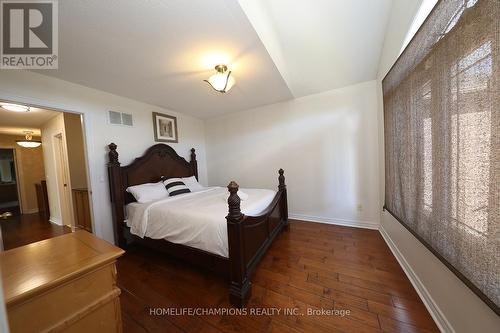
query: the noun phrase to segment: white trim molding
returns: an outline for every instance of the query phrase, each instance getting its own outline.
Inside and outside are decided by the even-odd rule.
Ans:
[[[380,224],[379,231],[388,246],[394,255],[423,302],[429,312],[437,325],[441,332],[450,333],[455,333],[455,331],[433,298],[403,255],[399,250],[394,242],[384,228]]]
[[[306,221],[313,222],[329,224],[345,226],[352,227],[369,229],[378,230],[379,228],[379,224],[375,222],[369,221],[354,220],[333,218],[313,216],[309,215],[295,214],[289,214],[289,219],[293,219]]]
[[[62,226],[63,225],[61,220],[58,218],[51,216],[50,215],[49,222],[50,222],[59,226]]]

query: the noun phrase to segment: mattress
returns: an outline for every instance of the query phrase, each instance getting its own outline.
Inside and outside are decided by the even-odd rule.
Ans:
[[[130,228],[131,233],[142,238],[146,237],[154,239],[164,239],[170,242],[185,245],[225,257],[228,257],[228,241],[226,217],[228,213],[228,206],[227,202],[228,194],[227,188],[213,187],[198,192],[183,194],[147,203],[131,203],[126,206],[126,218],[125,222]],[[249,196],[241,202],[241,209],[243,214],[250,216],[257,216],[271,203],[276,193],[275,191],[264,189],[239,189]]]

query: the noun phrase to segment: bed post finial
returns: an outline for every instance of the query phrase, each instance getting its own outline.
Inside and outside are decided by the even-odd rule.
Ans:
[[[120,164],[118,160],[118,157],[119,155],[117,151],[116,152],[117,146],[115,143],[110,143],[108,146],[109,150],[110,148],[109,154],[108,152],[109,161],[108,165],[113,166],[119,166]]]
[[[288,216],[287,195],[287,191],[286,187],[284,174],[284,170],[280,168],[278,172],[279,174],[278,180],[279,182],[278,190],[282,193],[282,199],[280,205],[280,209],[281,213],[280,214],[282,218],[285,222],[285,228],[289,229],[288,228]]]
[[[245,250],[244,245],[243,224],[244,216],[241,212],[240,205],[240,199],[237,194],[239,187],[236,182],[231,181],[227,187],[230,194],[228,199],[229,213],[226,218],[228,231],[228,243],[230,263],[230,289],[229,298],[232,305],[240,308],[244,306],[251,294],[251,287],[247,272],[246,263],[244,259]]]
[[[112,215],[114,227],[113,229],[115,242],[119,247],[125,248],[127,244],[123,233],[124,209],[124,196],[123,198],[124,190],[122,189],[121,168],[118,158],[117,145],[111,142],[108,146],[109,150],[108,157],[109,157],[108,168],[108,173],[110,193],[110,197],[112,204]]]
[[[191,167],[193,171],[193,173],[196,179],[198,180],[198,176],[197,161],[196,157],[195,148],[191,148],[190,163]]]
[[[239,186],[236,182],[232,181],[231,181],[227,187],[230,194],[228,199],[229,213],[227,217],[228,221],[230,220],[233,221],[238,221],[242,216],[240,205],[241,200],[237,194],[239,187]]]
[[[284,173],[284,170],[280,168],[278,172],[279,172],[279,176],[278,178],[279,184],[278,189],[281,190],[286,189]]]

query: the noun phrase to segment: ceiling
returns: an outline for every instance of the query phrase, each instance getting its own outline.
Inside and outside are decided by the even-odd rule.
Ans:
[[[43,124],[58,114],[60,112],[53,111],[32,107],[30,108],[30,112],[14,112],[6,110],[0,107],[0,117],[1,121],[0,132],[1,134],[16,135],[24,135],[24,131],[33,131],[33,135],[40,136],[40,129]]]
[[[225,113],[243,110],[375,79],[393,0],[313,0],[309,1],[297,0],[150,0],[146,2],[133,0],[59,1],[59,70],[39,70],[40,73],[202,118],[207,118]],[[215,93],[203,80],[214,74],[213,67],[220,62],[227,63],[236,80],[236,85],[226,94]]]
[[[85,1],[59,1],[59,70],[41,70],[40,73],[163,107],[202,118],[233,111],[243,110],[292,98],[290,91],[237,1],[227,0],[150,0],[146,1],[128,0],[89,0]],[[203,80],[215,73],[213,67],[221,62],[226,62],[236,78],[236,86],[226,94],[220,94],[211,89]]]
[[[381,55],[393,0],[315,0],[311,1],[295,0],[238,0],[270,54],[295,97],[299,97],[342,87],[361,82],[376,79],[379,61]]]

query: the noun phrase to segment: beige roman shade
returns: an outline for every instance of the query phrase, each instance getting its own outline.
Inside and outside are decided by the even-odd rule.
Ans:
[[[385,136],[385,208],[421,241],[499,315],[500,301],[500,108],[500,0],[440,0],[437,5],[383,81]]]

